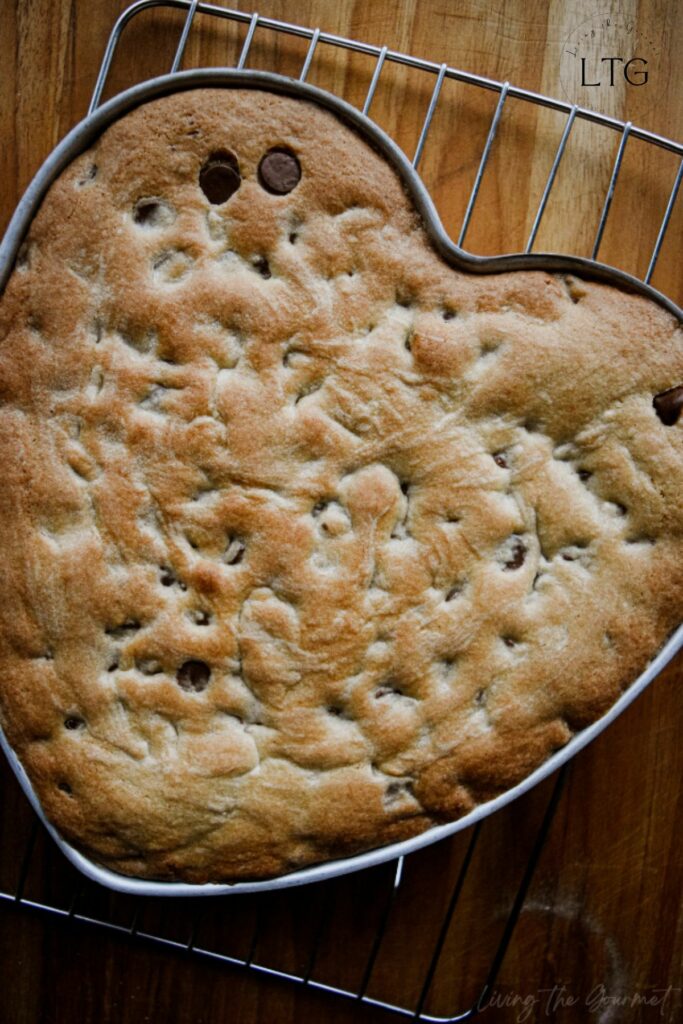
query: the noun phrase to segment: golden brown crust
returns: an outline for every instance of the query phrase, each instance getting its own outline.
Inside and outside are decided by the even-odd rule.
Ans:
[[[612,704],[680,622],[683,599],[683,426],[664,426],[652,408],[653,395],[682,382],[681,327],[655,303],[610,287],[536,271],[474,277],[452,269],[436,255],[396,174],[360,137],[314,104],[255,90],[205,90],[179,93],[147,104],[117,122],[57,179],[38,214],[0,305],[0,574],[0,702],[2,722],[52,821],[68,839],[104,865],[140,877],[215,881],[269,876],[410,836],[510,787]],[[225,206],[211,206],[196,183],[205,159],[219,149],[237,156],[243,183]],[[257,165],[268,148],[285,145],[298,154],[303,179],[290,195],[273,195],[258,184]],[[136,203],[158,200],[153,217],[136,224]]]

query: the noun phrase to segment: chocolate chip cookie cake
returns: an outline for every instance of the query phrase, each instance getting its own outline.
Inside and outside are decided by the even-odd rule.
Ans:
[[[387,159],[329,109],[261,88],[197,88],[148,102],[117,120],[55,180],[28,232],[0,304],[0,721],[51,820],[65,838],[97,862],[129,876],[195,882],[266,878],[403,839],[462,815],[518,782],[608,708],[640,673],[682,619],[683,591],[683,339],[679,321],[654,300],[616,287],[543,270],[468,275],[438,255],[408,189]]]

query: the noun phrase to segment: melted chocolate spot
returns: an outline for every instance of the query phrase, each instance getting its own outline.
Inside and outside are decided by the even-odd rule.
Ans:
[[[276,195],[283,195],[292,191],[297,185],[301,178],[301,166],[296,156],[290,151],[281,147],[274,147],[267,152],[261,160],[258,170],[259,181],[263,188]]]
[[[517,538],[514,543],[510,557],[504,564],[504,569],[509,570],[514,570],[518,569],[524,564],[526,553],[526,548],[521,539]]]
[[[178,683],[180,687],[186,690],[194,692],[200,692],[206,689],[210,680],[211,672],[210,668],[205,662],[198,660],[189,660],[181,665],[177,672],[176,677]]]
[[[656,395],[653,400],[653,404],[658,416],[664,425],[669,426],[673,425],[678,421],[683,405],[683,385],[679,385]]]
[[[199,184],[209,202],[214,205],[220,205],[224,203],[239,189],[241,182],[239,168],[236,158],[228,152],[219,152],[212,155],[200,170],[199,179]]]

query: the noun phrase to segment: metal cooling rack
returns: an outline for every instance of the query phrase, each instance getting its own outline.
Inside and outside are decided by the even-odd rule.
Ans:
[[[30,808],[4,761],[0,766],[0,842],[0,903],[55,915],[69,922],[85,922],[173,949],[337,995],[420,1021],[464,1021],[476,1017],[492,991],[558,806],[568,767],[512,805],[461,834],[393,863],[299,889],[210,900],[155,900],[106,892],[81,877],[56,848]],[[499,94],[456,242],[462,248],[507,98],[517,98],[567,115],[524,251],[531,252],[572,130],[580,118],[621,134],[590,257],[597,259],[629,137],[683,157],[683,145],[591,110],[436,63],[309,28],[192,0],[137,0],[122,13],[111,32],[88,113],[99,107],[122,33],[131,20],[146,9],[163,7],[187,12],[170,71],[178,72],[197,13],[247,26],[236,68],[245,68],[257,30],[309,40],[298,80],[305,81],[324,46],[361,53],[376,60],[362,110],[368,115],[384,68],[393,63],[405,65],[432,77],[434,85],[411,163],[418,168],[446,77]],[[472,878],[483,889],[482,847],[501,842],[501,835],[516,841],[506,885],[487,877],[488,886],[505,893],[502,907],[487,899],[487,917],[478,927],[488,934],[469,1001],[456,1012],[448,1001],[448,972],[454,970],[453,942],[462,922],[457,914],[472,904]],[[420,972],[400,1001],[382,996],[382,976],[387,974],[386,952],[397,929],[410,929],[412,958],[420,963]],[[643,280],[648,284],[655,269],[683,177],[681,158]],[[285,964],[276,944],[284,925],[296,962]],[[329,966],[341,950],[347,978],[335,978]],[[436,881],[429,907],[424,907],[425,874]],[[527,823],[520,844],[518,821]],[[420,915],[420,928],[415,928],[415,907]],[[434,1009],[439,991],[441,1013]],[[396,978],[388,986],[393,995]]]
[[[455,837],[376,868],[282,892],[193,899],[156,899],[111,893],[87,880],[64,858],[30,808],[6,762],[0,761],[0,838],[0,906],[22,908],[58,917],[66,923],[86,923],[188,955],[203,958],[381,1009],[409,1019],[440,1024],[475,1019],[491,995],[563,791],[567,767],[512,805]],[[458,910],[465,909],[464,933],[468,943],[472,941],[473,874],[486,881],[489,921],[479,929],[488,933],[478,957],[482,973],[471,981],[472,997],[458,1012],[432,1012],[445,1003],[463,929]],[[411,958],[420,962],[419,976],[412,979],[401,1005],[384,993],[395,993],[401,983],[384,953],[386,949],[411,935]],[[486,848],[507,847],[511,862],[508,879],[491,878],[486,865]],[[429,914],[425,907],[425,878],[436,878]],[[291,948],[285,965],[278,945],[283,936]],[[527,822],[524,839],[519,838],[519,820]],[[344,964],[343,977],[335,972],[335,962]],[[422,916],[416,928],[415,907]]]
[[[629,138],[640,140],[681,157],[643,281],[650,284],[683,178],[683,144],[601,113],[518,87],[400,52],[298,25],[193,0],[137,0],[120,15],[111,33],[98,75],[88,113],[92,114],[100,104],[115,54],[124,29],[140,12],[159,7],[184,10],[186,15],[179,41],[170,69],[173,74],[181,69],[189,34],[198,13],[246,25],[247,30],[235,68],[245,69],[257,30],[309,40],[309,45],[297,80],[304,82],[308,78],[314,59],[318,59],[322,48],[342,49],[375,58],[375,66],[366,96],[361,109],[368,116],[384,68],[393,63],[418,70],[435,79],[430,100],[412,158],[414,169],[420,164],[445,79],[451,79],[497,93],[498,99],[459,232],[453,239],[462,249],[507,99],[513,98],[566,114],[566,120],[524,249],[526,253],[532,251],[572,129],[578,119],[588,121],[620,134],[620,140],[589,258],[597,260]]]

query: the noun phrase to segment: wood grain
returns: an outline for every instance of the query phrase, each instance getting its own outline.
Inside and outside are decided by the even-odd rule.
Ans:
[[[679,838],[683,797],[682,701],[683,658],[679,658],[619,720],[574,761],[495,988],[479,1017],[505,1024],[518,1020],[677,1021],[683,1012],[683,853]],[[674,138],[683,137],[683,6],[660,0],[460,0],[373,0],[262,0],[260,13],[404,51],[589,106]],[[0,1018],[4,1024],[43,1022],[236,1021],[386,1021],[388,1014],[233,969],[0,905]],[[4,230],[22,191],[57,141],[85,114],[109,29],[125,4],[119,0],[18,0],[0,5],[0,231]],[[551,780],[483,826],[424,1009],[435,1014],[454,1014],[475,998],[504,924],[553,784]],[[474,252],[514,251],[525,244],[565,119],[556,113],[508,101],[465,244]],[[416,1004],[444,910],[471,840],[468,832],[411,859],[368,985],[372,997]],[[420,168],[448,231],[457,236],[497,98],[496,94],[446,80]],[[605,128],[576,124],[537,241],[536,250],[590,252],[619,138]],[[264,901],[221,900],[206,909],[200,928],[204,945],[244,954],[252,941],[260,908],[268,907],[269,924],[257,940],[258,958],[286,970],[301,970],[316,929],[322,895],[314,890]],[[602,260],[644,274],[678,164],[674,155],[631,140],[600,251]],[[319,934],[315,975],[329,984],[356,985],[383,906],[386,878],[378,872],[336,883],[328,894],[334,927]],[[130,24],[112,69],[107,95],[169,67],[182,23],[182,13],[152,10]],[[394,64],[381,79],[370,113],[412,156],[435,78]],[[13,886],[32,817],[5,766],[0,773],[0,891]],[[321,46],[309,80],[361,105],[374,67],[372,59]],[[187,47],[185,66],[235,63],[245,30],[201,17]],[[68,905],[76,879],[41,836],[26,881],[26,895]],[[601,56],[648,59],[648,83],[581,86],[572,52],[579,44],[590,68],[598,69]],[[248,64],[297,76],[307,43],[258,30]],[[683,262],[680,255],[683,202],[679,199],[653,283],[679,302],[683,300]],[[195,908],[146,902],[140,926],[183,942]],[[132,901],[88,890],[90,912],[127,925],[134,910]]]

